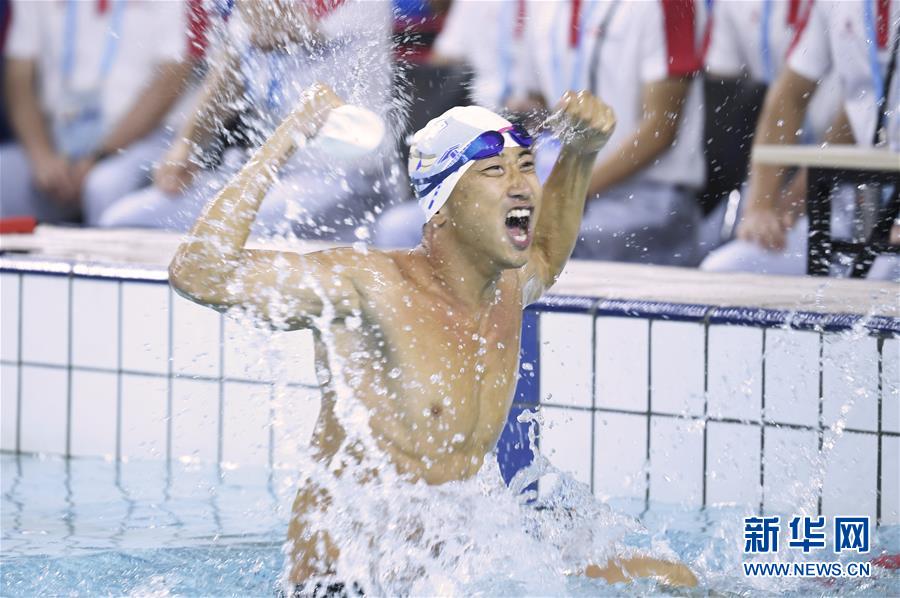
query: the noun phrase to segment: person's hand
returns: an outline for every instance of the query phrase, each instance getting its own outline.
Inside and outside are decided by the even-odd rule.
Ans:
[[[616,125],[616,120],[612,108],[589,92],[585,91],[573,92],[568,90],[562,97],[549,121],[559,135],[564,147],[576,150],[581,153],[590,153],[599,151],[611,137]]]
[[[786,236],[785,217],[773,209],[748,207],[742,217],[737,229],[737,238],[751,242],[770,250],[781,250],[785,248]]]
[[[153,179],[154,185],[168,195],[175,195],[184,191],[192,182],[197,165],[189,159],[189,149],[182,144],[176,144],[167,154],[156,168],[154,172]]]
[[[314,137],[324,122],[330,110],[346,103],[328,86],[318,82],[307,89],[303,94],[301,100],[286,120],[290,125],[294,132],[302,134],[308,139]]]
[[[70,204],[76,202],[80,195],[80,188],[76,183],[70,162],[63,156],[53,153],[49,153],[32,159],[33,174],[36,187],[43,193],[63,204]]]
[[[79,196],[83,189],[84,182],[89,172],[97,163],[95,157],[86,157],[80,159],[72,165],[71,169],[73,182],[78,190]]]

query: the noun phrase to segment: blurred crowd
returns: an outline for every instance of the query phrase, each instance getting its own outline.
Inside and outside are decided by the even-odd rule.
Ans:
[[[324,81],[348,102],[364,106],[383,116],[392,132],[378,152],[360,161],[329,165],[312,151],[300,151],[285,167],[262,205],[255,232],[393,247],[414,246],[425,218],[411,196],[405,166],[407,135],[451,106],[474,102],[510,116],[535,133],[538,176],[547,178],[560,147],[548,117],[565,90],[590,90],[614,108],[618,128],[596,161],[575,258],[697,267],[713,271],[804,274],[807,254],[806,177],[804,170],[753,164],[749,158],[754,144],[853,144],[900,152],[899,0],[156,0],[0,0],[0,42],[3,58],[3,111],[0,122],[0,217],[33,216],[40,222],[102,227],[144,227],[186,231],[207,202],[290,111],[310,83]],[[837,184],[833,192],[833,234],[850,238],[858,234],[859,189]],[[869,277],[900,279],[897,254],[878,257]],[[900,227],[895,220],[890,242],[900,244]],[[876,190],[877,201],[887,201],[891,187]]]

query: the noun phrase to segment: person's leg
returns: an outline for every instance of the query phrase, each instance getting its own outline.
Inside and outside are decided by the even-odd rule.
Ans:
[[[423,226],[425,222],[425,215],[416,201],[408,201],[396,205],[384,212],[375,224],[374,245],[381,248],[408,248],[415,247],[421,240]]]
[[[23,148],[17,143],[0,144],[0,218],[19,216],[34,216],[38,221],[52,223],[67,220],[75,220],[78,215],[78,206],[63,207],[36,189],[33,182],[33,172],[28,158]]]
[[[100,224],[102,214],[111,206],[125,197],[130,193],[150,183],[153,163],[161,157],[166,146],[167,135],[161,132],[156,132],[133,144],[121,153],[108,157],[96,165],[86,176],[82,192],[82,202],[85,225],[96,226]]]
[[[656,578],[668,585],[675,586],[693,587],[697,585],[697,579],[690,570],[684,564],[643,557],[631,557],[633,558],[611,560],[603,567],[592,564],[586,567],[584,573],[589,578],[602,578],[611,584],[616,583],[629,582],[636,578]]]
[[[629,262],[680,265],[693,265],[696,261],[699,212],[689,193],[671,186],[652,183],[640,183],[618,187],[602,196],[589,200],[573,256],[580,259],[594,259]]]
[[[799,219],[795,225],[787,234],[785,250],[779,251],[768,250],[757,244],[739,239],[732,241],[710,253],[699,266],[701,270],[716,272],[748,272],[784,275],[804,275],[806,271],[806,263],[808,222],[804,217]]]

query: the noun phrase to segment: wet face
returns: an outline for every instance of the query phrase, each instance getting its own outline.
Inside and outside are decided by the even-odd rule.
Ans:
[[[531,150],[520,147],[508,147],[498,156],[476,161],[459,180],[442,212],[446,210],[447,224],[461,243],[477,249],[501,268],[517,268],[526,264],[530,256],[535,224],[539,214],[542,190],[535,171],[534,158]]]

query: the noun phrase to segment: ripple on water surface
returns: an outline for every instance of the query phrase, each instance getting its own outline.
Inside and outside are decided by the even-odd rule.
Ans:
[[[292,472],[245,468],[227,470],[206,466],[136,462],[120,464],[91,459],[59,459],[3,455],[2,460],[2,567],[0,593],[4,596],[62,595],[104,595],[271,596],[283,562],[281,548],[297,478]],[[702,512],[658,504],[644,513],[643,503],[618,499],[610,503],[617,512],[640,514],[645,527],[626,529],[622,541],[635,548],[666,547],[692,566],[701,580],[701,589],[679,595],[754,595],[785,592],[800,595],[897,595],[900,591],[900,576],[874,567],[872,578],[864,580],[749,580],[741,574],[742,517],[750,513],[740,508],[714,508]],[[501,571],[493,564],[474,574],[470,563],[459,563],[459,570],[448,570],[412,587],[463,595],[591,595],[617,593],[640,594],[666,590],[650,582],[613,588],[596,581],[575,577],[536,583],[531,571],[519,570],[514,562]],[[871,556],[900,549],[900,528],[895,526],[879,529]],[[515,532],[504,538],[491,531],[500,554],[511,550],[501,544],[524,537]],[[568,516],[536,523],[553,528],[540,533],[553,536]],[[584,532],[569,525],[568,537],[575,544]],[[477,555],[479,534],[475,533],[466,548]],[[523,525],[535,525],[537,520],[523,517]],[[834,560],[829,553],[811,560]],[[531,560],[522,554],[522,568]]]

